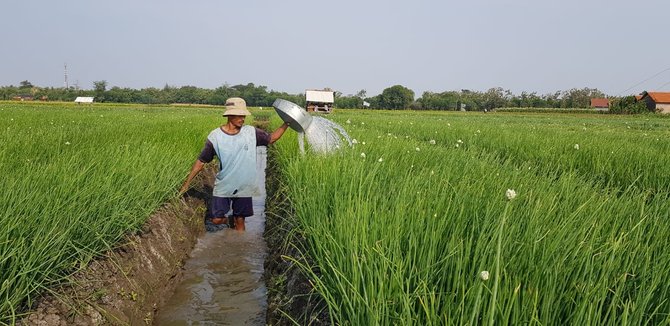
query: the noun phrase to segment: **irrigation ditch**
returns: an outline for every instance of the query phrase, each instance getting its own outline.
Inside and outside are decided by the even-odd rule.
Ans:
[[[30,307],[32,312],[18,321],[18,325],[138,325],[165,324],[155,318],[173,295],[184,277],[185,265],[198,239],[203,237],[204,230],[202,222],[211,193],[215,172],[214,168],[207,168],[194,180],[192,189],[181,198],[175,199],[163,205],[148,219],[141,231],[130,235],[118,246],[69,276],[67,281],[47,291]],[[281,189],[282,177],[274,158],[276,154],[271,148],[268,152],[266,180],[267,195],[265,213],[267,217],[263,233],[267,246],[263,264],[264,270],[262,278],[267,289],[264,318],[255,321],[259,324],[282,325],[304,324],[319,325],[330,323],[325,306],[319,296],[314,294],[310,281],[297,266],[296,262],[305,262],[300,233],[295,231],[290,206]]]

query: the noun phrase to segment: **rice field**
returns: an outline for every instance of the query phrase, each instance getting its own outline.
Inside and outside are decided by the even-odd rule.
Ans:
[[[634,116],[498,113],[351,111],[341,110],[327,116],[345,128],[356,144],[330,155],[300,155],[295,131],[288,131],[274,147],[282,182],[282,193],[292,206],[287,215],[304,241],[299,247],[312,263],[297,262],[309,276],[316,292],[324,298],[333,323],[344,325],[443,325],[520,324],[629,325],[670,323],[670,254],[667,249],[670,240],[670,172],[670,119],[652,115]],[[121,240],[125,234],[139,230],[149,214],[175,195],[210,130],[221,122],[220,109],[210,108],[51,104],[47,105],[1,103],[0,108],[0,229],[5,230],[0,237],[0,323],[11,323],[15,315],[31,305],[37,295]],[[273,113],[272,125],[279,125],[279,118]]]
[[[305,244],[300,248],[314,263],[298,262],[326,302],[333,323],[345,325],[465,325],[571,324],[576,325],[630,325],[670,323],[670,264],[669,181],[670,119],[651,115],[630,117],[589,115],[440,113],[339,111],[329,117],[344,126],[355,141],[354,147],[329,156],[299,155],[292,140],[277,143],[284,188]]]

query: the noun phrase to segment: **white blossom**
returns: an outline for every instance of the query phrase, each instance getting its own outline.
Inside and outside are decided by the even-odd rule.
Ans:
[[[579,148],[579,144],[575,144],[574,147],[575,150],[579,150],[580,146]]]
[[[351,143],[354,144],[358,144],[358,143],[357,139],[353,138],[355,139],[352,139]]]
[[[432,139],[428,142],[432,145],[435,145],[436,143],[437,142],[433,139]]]
[[[347,124],[350,124],[351,122],[348,118],[346,121]]]
[[[363,152],[360,154],[361,158],[366,158],[366,154]]]
[[[421,148],[417,147],[414,149],[418,152],[421,150],[419,149]]]
[[[506,193],[505,194],[508,200],[513,200],[517,195],[517,193],[512,189],[507,189]]]
[[[458,143],[462,144],[464,142],[460,139],[458,139],[457,142]]]
[[[378,160],[378,162],[383,162],[383,158],[380,157]]]
[[[480,279],[484,281],[487,281],[489,278],[489,272],[487,271],[481,271],[479,275]]]
[[[64,143],[66,144],[64,145],[68,145],[72,144],[68,141]]]

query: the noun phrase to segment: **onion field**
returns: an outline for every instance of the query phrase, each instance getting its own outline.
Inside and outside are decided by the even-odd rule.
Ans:
[[[670,119],[652,115],[635,116],[483,113],[474,113],[339,111],[329,117],[345,127],[356,145],[332,155],[298,155],[294,141],[283,139],[277,144],[282,184],[305,245],[299,247],[311,262],[297,261],[326,303],[332,323],[344,325],[520,325],[620,325],[665,324],[670,323],[670,172]]]
[[[63,280],[64,276],[86,265],[90,260],[116,244],[127,233],[139,230],[150,214],[165,201],[176,196],[176,192],[202,145],[209,130],[221,122],[220,110],[189,108],[164,108],[99,105],[79,106],[68,104],[5,104],[0,105],[0,216],[0,324],[14,322],[17,315],[32,305],[39,292],[47,292],[50,286]]]
[[[288,130],[271,151],[279,171],[281,195],[290,205],[283,218],[289,219],[302,243],[293,243],[309,260],[295,259],[327,306],[331,323],[343,325],[563,325],[630,325],[670,323],[670,130],[670,118],[654,115],[624,116],[602,115],[338,110],[326,117],[345,127],[355,145],[327,155],[300,154],[296,132]],[[224,121],[218,108],[0,103],[0,279],[0,324],[10,324],[43,293],[142,226],[150,213],[175,196],[210,130]],[[279,117],[272,113],[270,130],[280,124]]]

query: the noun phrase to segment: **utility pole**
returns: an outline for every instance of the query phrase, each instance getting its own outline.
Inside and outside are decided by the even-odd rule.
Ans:
[[[65,89],[67,90],[69,88],[68,81],[67,69],[67,65],[68,64],[64,63],[64,81]]]

